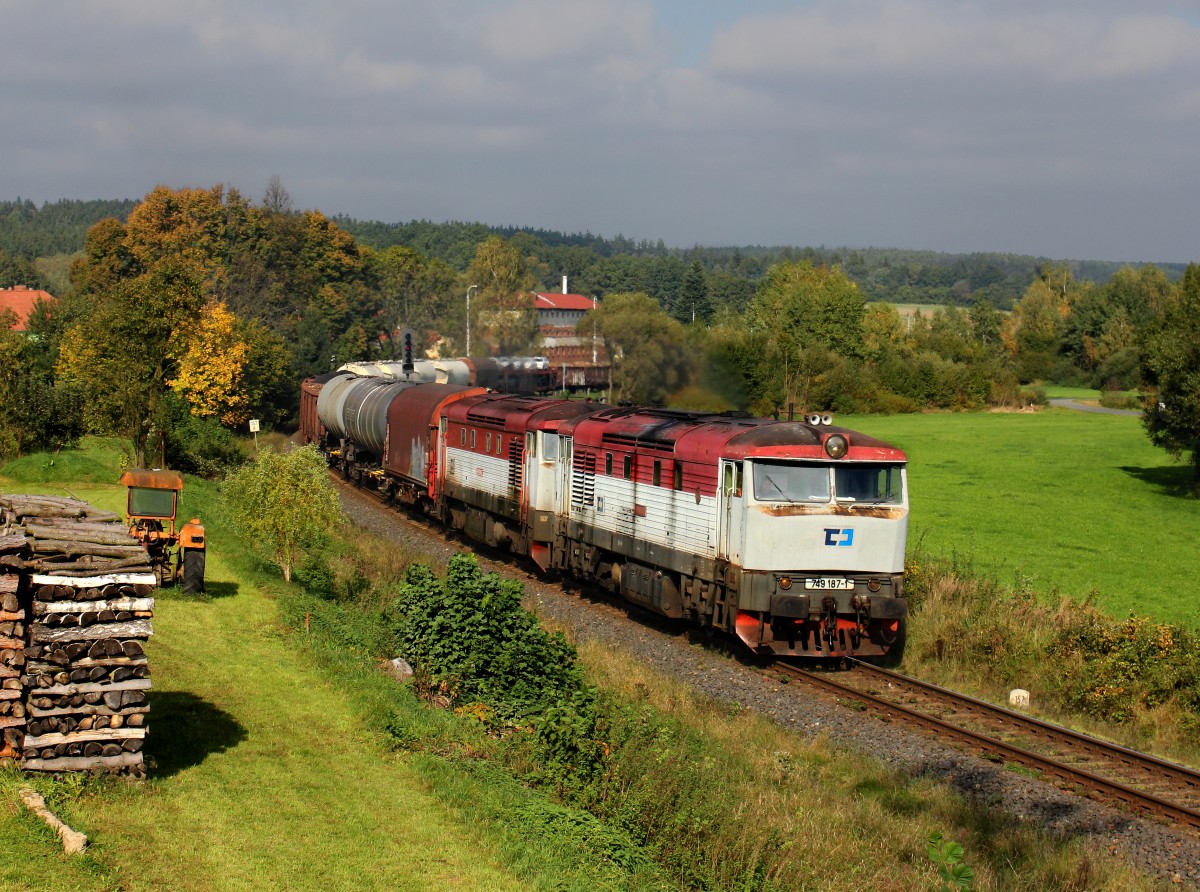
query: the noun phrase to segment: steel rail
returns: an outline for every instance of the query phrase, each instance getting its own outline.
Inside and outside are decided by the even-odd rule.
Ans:
[[[1200,811],[1140,790],[958,725],[830,678],[826,675],[781,662],[773,667],[817,687],[862,701],[871,711],[902,715],[907,722],[966,741],[978,749],[998,755],[1010,761],[1037,769],[1045,775],[1088,788],[1108,798],[1150,815],[1170,818],[1200,830]],[[1152,769],[1160,776],[1176,780],[1192,790],[1200,783],[1200,772],[1082,734],[907,676],[870,666],[868,671],[924,690],[952,703],[960,703],[1044,734],[1049,734],[1106,755],[1118,757],[1118,761]]]
[[[917,688],[942,697],[965,703],[986,713],[1012,722],[1023,728],[1043,732],[1049,736],[1066,740],[1111,760],[1169,777],[1194,792],[1200,794],[1200,771],[1144,753],[1030,716],[890,670],[850,658],[856,666],[856,671],[863,671],[895,683]]]

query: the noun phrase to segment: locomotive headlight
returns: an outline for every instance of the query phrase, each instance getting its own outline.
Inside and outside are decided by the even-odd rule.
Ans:
[[[779,578],[778,582],[779,588],[786,590],[792,586],[792,581],[789,576],[784,576]]]
[[[874,592],[878,592],[881,586],[879,579],[869,579],[867,584],[870,591]]]
[[[848,440],[843,435],[835,434],[827,438],[824,445],[826,453],[832,458],[837,459],[845,456],[848,450]]]

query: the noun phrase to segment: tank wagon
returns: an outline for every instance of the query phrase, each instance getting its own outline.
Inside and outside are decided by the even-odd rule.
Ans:
[[[880,656],[902,648],[906,610],[903,575],[908,513],[905,454],[887,444],[816,416],[796,421],[630,407],[497,393],[465,384],[412,382],[343,372],[303,382],[300,431],[305,442],[316,443],[342,475],[477,541],[529,557],[543,570],[590,580],[647,609],[732,633],[757,653],[805,657]]]
[[[483,357],[437,360],[415,359],[407,371],[404,363],[397,361],[359,362],[344,364],[338,371],[364,376],[391,378],[416,383],[443,383],[478,386],[505,393],[548,393],[562,388],[561,371],[553,368],[546,357]]]

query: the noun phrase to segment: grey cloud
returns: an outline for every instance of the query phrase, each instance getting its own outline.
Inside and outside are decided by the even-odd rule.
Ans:
[[[718,30],[696,64],[680,65],[667,55],[673,42],[649,0],[557,0],[310,3],[81,2],[64,20],[36,5],[0,0],[0,49],[7,63],[0,113],[10,125],[0,132],[0,197],[140,197],[158,182],[177,187],[230,183],[253,197],[278,173],[299,205],[376,219],[475,219],[700,243],[874,244],[954,250],[1018,250],[1050,256],[1186,260],[1196,249],[1191,213],[1200,195],[1191,172],[1200,135],[1200,21],[1164,3],[1067,0],[1004,3],[858,0],[799,4],[790,14],[757,14],[752,0],[741,18]]]

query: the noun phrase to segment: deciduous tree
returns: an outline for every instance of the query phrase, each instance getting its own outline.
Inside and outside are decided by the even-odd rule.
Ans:
[[[644,292],[610,294],[578,324],[578,332],[590,335],[594,318],[597,330],[604,339],[614,363],[612,375],[616,398],[640,404],[659,405],[672,392],[687,384],[691,365],[686,349],[686,336],[682,325],[667,315],[655,300]]]
[[[60,381],[77,384],[87,396],[87,412],[94,427],[122,433],[132,441],[138,466],[144,466],[147,445],[156,421],[161,417],[161,399],[187,345],[187,334],[194,328],[206,301],[194,265],[164,260],[144,275],[118,281],[91,296],[95,305],[63,337],[56,369]]]
[[[501,354],[523,353],[532,348],[537,341],[537,320],[532,291],[535,281],[524,258],[516,247],[496,235],[485,240],[478,248],[468,271],[469,282],[478,286],[472,319],[473,331],[480,330]]]
[[[727,342],[726,352],[738,363],[747,384],[753,410],[767,415],[791,404],[798,409],[823,409],[832,407],[819,404],[820,378],[836,366],[831,357],[855,358],[864,351],[862,324],[865,300],[855,284],[836,268],[818,267],[807,261],[787,261],[769,269],[763,283],[739,323],[723,332]]]
[[[1175,294],[1166,298],[1159,314],[1144,328],[1142,336],[1144,377],[1150,389],[1147,395],[1143,423],[1152,442],[1176,456],[1187,454],[1193,470],[1191,487],[1194,494],[1200,495],[1200,265],[1189,264]]]
[[[249,417],[249,395],[243,386],[244,375],[249,356],[249,348],[236,331],[236,319],[223,303],[209,303],[202,310],[195,326],[183,334],[186,343],[169,383],[170,387],[185,400],[194,415],[204,418],[214,418],[229,426],[245,422]]]
[[[290,581],[293,569],[306,550],[319,546],[331,535],[343,519],[338,497],[329,480],[326,462],[313,445],[282,452],[265,449],[229,479],[226,486],[227,497],[247,540],[281,569],[285,580]]]

